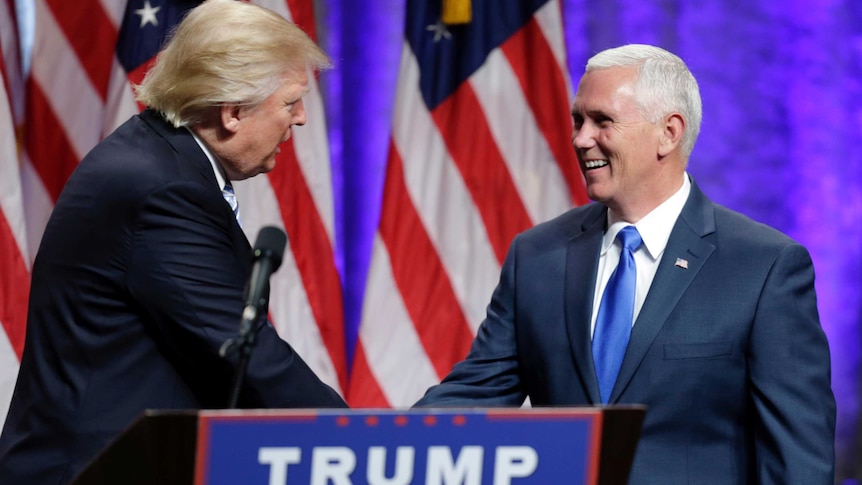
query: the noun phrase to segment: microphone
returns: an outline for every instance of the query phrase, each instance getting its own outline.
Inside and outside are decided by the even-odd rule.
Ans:
[[[254,264],[246,291],[245,305],[242,315],[243,325],[247,322],[251,323],[255,322],[261,310],[267,308],[269,293],[269,278],[281,265],[287,240],[285,232],[276,226],[266,226],[260,230],[253,250]]]
[[[255,343],[255,325],[261,312],[267,308],[269,296],[269,278],[281,265],[287,240],[287,236],[283,230],[273,226],[267,226],[260,230],[253,251],[254,262],[252,272],[246,289],[245,300],[238,337],[230,339],[224,342],[219,351],[220,356],[224,357],[235,351],[239,350],[239,360],[235,371],[228,401],[228,409],[236,408],[244,375]]]

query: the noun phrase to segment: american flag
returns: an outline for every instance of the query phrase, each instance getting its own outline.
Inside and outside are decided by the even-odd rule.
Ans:
[[[290,342],[324,381],[345,393],[352,406],[397,407],[412,404],[429,386],[438,382],[466,353],[496,281],[508,244],[516,233],[587,200],[570,144],[570,83],[567,76],[559,0],[473,0],[469,24],[444,23],[441,1],[409,0],[406,8],[407,18],[382,215],[374,243],[361,326],[349,387],[347,381],[342,292],[334,255],[334,207],[323,104],[314,78],[305,104],[309,121],[282,151],[276,171],[235,185],[250,241],[264,224],[282,226],[289,235],[290,251],[272,281],[271,317],[282,336]],[[2,264],[8,265],[8,247],[18,247],[18,272],[2,272],[0,316],[10,344],[0,342],[0,373],[0,410],[7,408],[23,342],[28,267],[48,216],[66,179],[86,152],[138,109],[130,85],[142,78],[168,31],[196,1],[164,0],[35,0],[36,21],[32,68],[27,84],[25,135],[21,163],[17,163],[11,117],[0,109],[0,184],[20,181],[21,191],[3,191],[3,215],[15,237],[0,234]],[[312,0],[256,0],[292,20],[314,37]],[[9,0],[1,0],[0,25],[6,56],[11,10]]]
[[[21,76],[16,25],[12,0],[0,0],[0,269],[0,344],[0,422],[5,420],[23,348],[27,303],[29,291],[29,263],[24,214],[20,158],[17,133],[23,118],[23,80]]]
[[[348,398],[352,406],[372,407],[405,406],[414,403],[430,385],[438,383],[467,352],[498,278],[499,270],[511,240],[519,232],[588,200],[571,145],[571,122],[568,113],[572,90],[567,71],[559,0],[407,0],[406,23],[380,224],[375,238]],[[443,4],[468,4],[473,16],[468,23],[454,24],[442,19]]]
[[[33,257],[51,209],[67,179],[83,156],[100,140],[141,108],[135,101],[131,85],[141,80],[171,28],[199,1],[162,0],[35,0],[35,29],[31,71],[27,80],[23,160],[19,177],[6,95],[0,96],[0,194],[3,212],[0,216],[0,315],[7,340],[0,337],[0,409],[7,410],[23,344],[29,260]],[[284,227],[291,241],[280,270],[272,277],[272,287],[271,318],[282,336],[290,342],[323,380],[341,392],[347,387],[341,285],[334,257],[334,213],[324,111],[316,79],[310,78],[311,91],[305,99],[308,122],[282,149],[275,171],[235,185],[242,213],[244,230],[251,242],[264,224]],[[313,38],[315,34],[312,0],[254,0],[302,27]],[[11,0],[1,0],[0,31],[3,35],[4,59],[7,53],[6,43],[12,18]],[[10,190],[5,186],[19,182],[25,190]]]

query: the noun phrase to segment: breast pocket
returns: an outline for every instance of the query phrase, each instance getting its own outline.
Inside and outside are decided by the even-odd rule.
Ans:
[[[731,356],[733,351],[733,340],[723,340],[721,341],[697,343],[675,344],[664,344],[664,360],[699,359],[715,358]]]

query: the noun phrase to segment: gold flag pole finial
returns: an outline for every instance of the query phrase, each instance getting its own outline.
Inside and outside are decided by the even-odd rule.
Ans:
[[[443,9],[441,21],[445,24],[450,25],[471,23],[472,15],[471,0],[443,0]]]

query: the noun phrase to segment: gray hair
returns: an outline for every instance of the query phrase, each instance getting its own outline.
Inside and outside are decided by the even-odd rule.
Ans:
[[[702,117],[702,103],[697,82],[685,63],[677,56],[663,49],[654,46],[639,44],[630,44],[600,52],[588,60],[586,71],[616,67],[639,67],[639,76],[636,86],[636,101],[644,117],[654,122],[658,121],[661,117],[673,112],[679,112],[686,121],[686,127],[681,143],[681,149],[686,160],[690,156],[699,133]]]
[[[192,10],[177,27],[140,85],[135,87],[137,101],[158,111],[176,127],[193,125],[203,120],[204,111],[214,106],[233,104],[255,107],[276,91],[286,76],[308,70],[314,71],[331,67],[330,59],[302,30],[275,12],[253,4],[232,0],[208,0]]]

